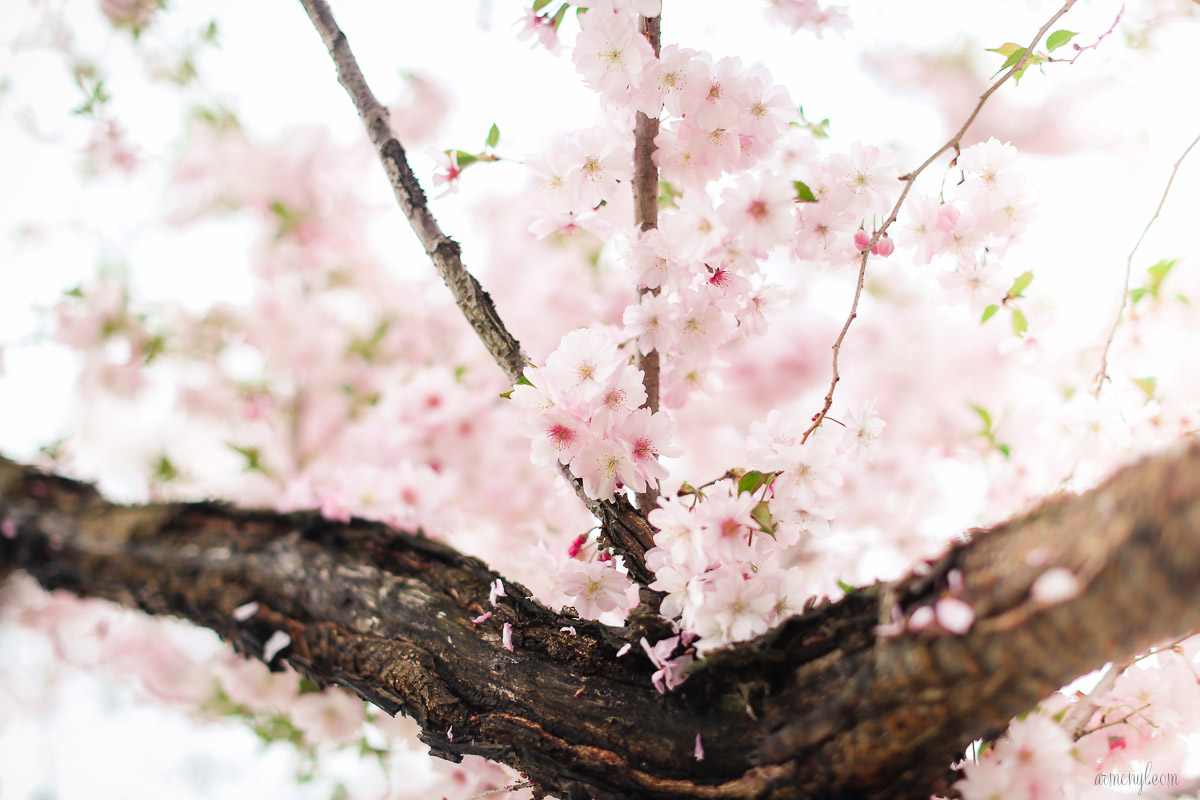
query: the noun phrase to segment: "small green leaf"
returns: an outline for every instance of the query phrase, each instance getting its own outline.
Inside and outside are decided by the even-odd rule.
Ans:
[[[487,148],[495,148],[500,138],[500,132],[497,125],[493,124],[490,129],[487,137],[486,144]]]
[[[1016,65],[1025,54],[1026,50],[1022,47],[1008,55],[1005,61],[1002,65],[997,74],[1006,70]]]
[[[1068,43],[1077,33],[1065,29],[1061,29],[1050,34],[1046,41],[1047,50],[1051,52]]]
[[[1153,292],[1157,297],[1157,291],[1164,279],[1178,261],[1178,259],[1165,259],[1158,262],[1147,269],[1148,274],[1151,278],[1151,284]]]
[[[763,532],[773,536],[775,525],[768,505],[766,501],[760,501],[751,512],[752,518],[756,521]]]
[[[989,52],[994,52],[1009,57],[1014,53],[1019,51],[1023,52],[1024,48],[1018,44],[1009,42],[999,47],[986,49]]]
[[[971,405],[972,410],[980,417],[984,425],[984,434],[990,434],[992,427],[992,421],[990,415],[983,407],[975,405]]]
[[[534,0],[532,7],[532,10],[535,12],[539,11],[546,6],[552,1],[550,0]]]
[[[447,150],[447,155],[456,154],[456,159],[458,167],[463,167],[478,160],[478,155],[459,150]]]
[[[1012,314],[1012,327],[1014,334],[1022,338],[1027,331],[1028,327],[1027,319],[1020,309],[1014,308]]]
[[[166,346],[166,340],[164,335],[160,333],[152,336],[146,343],[144,348],[143,363],[148,364],[164,353]]]
[[[817,202],[817,199],[808,185],[801,181],[797,180],[793,182],[797,197],[797,202]]]
[[[849,593],[854,591],[857,587],[851,584],[850,584],[839,578],[837,581],[838,588],[845,593]]]
[[[176,480],[179,476],[179,471],[165,453],[160,455],[157,463],[155,467],[154,478],[159,481],[164,483]]]
[[[991,304],[985,308],[982,314],[980,324],[986,323],[990,318],[996,314],[999,309],[999,306],[995,304]]]
[[[678,208],[678,198],[682,196],[682,192],[668,181],[659,180],[659,193],[658,198],[660,209]]]
[[[227,442],[226,445],[244,457],[246,461],[243,470],[249,472],[260,472],[267,476],[271,474],[261,462],[262,457],[261,450],[256,447],[244,447],[231,443]]]
[[[1130,290],[1129,292],[1131,303],[1136,303],[1151,293],[1149,289],[1139,287]]]
[[[742,476],[738,482],[738,494],[748,493],[752,494],[760,488],[765,483],[767,475],[759,471],[749,471]]]
[[[553,17],[553,28],[557,31],[565,17],[566,13],[569,8],[569,3],[563,3],[558,9]]]
[[[1033,275],[1032,271],[1027,271],[1016,278],[1008,291],[1009,298],[1017,298],[1021,297],[1024,290],[1029,286],[1033,279]]]
[[[1147,378],[1133,379],[1135,384],[1144,391],[1148,400],[1154,399],[1156,386],[1156,377],[1145,377]]]
[[[1005,444],[997,444],[995,446],[997,451],[999,451],[1005,458],[1009,458],[1011,454],[1011,449],[1009,445]]]

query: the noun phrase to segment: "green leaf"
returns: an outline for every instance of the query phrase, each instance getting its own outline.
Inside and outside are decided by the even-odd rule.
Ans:
[[[497,125],[494,123],[491,127],[488,134],[486,144],[488,148],[495,148],[500,138],[500,132]]]
[[[1027,271],[1016,278],[1008,291],[1009,298],[1017,298],[1021,297],[1024,290],[1029,286],[1033,279],[1033,275],[1032,271]]]
[[[971,405],[972,410],[980,417],[984,425],[984,434],[990,434],[992,427],[992,421],[990,415],[983,407],[975,405]]]
[[[801,181],[797,180],[793,182],[797,197],[797,202],[817,202],[817,199],[808,185]]]
[[[980,324],[986,323],[990,318],[996,314],[1000,307],[996,304],[992,304],[987,306],[983,312],[981,319]]]
[[[1156,382],[1156,377],[1145,377],[1147,378],[1133,379],[1135,384],[1140,387],[1146,395],[1148,401],[1155,397]]]
[[[1022,47],[1008,55],[1008,56],[997,73],[998,74],[1016,65],[1025,54],[1026,50]]]
[[[1027,319],[1020,309],[1014,308],[1012,314],[1012,327],[1014,334],[1022,338],[1027,331],[1028,327]]]
[[[164,483],[176,480],[179,476],[178,470],[165,453],[160,455],[157,463],[155,467],[154,478],[159,481]]]
[[[1018,44],[1010,42],[996,48],[988,48],[987,52],[994,52],[1009,57],[1014,53],[1019,51],[1023,52],[1024,48]]]
[[[563,3],[558,9],[552,19],[554,28],[557,31],[563,20],[569,7],[569,3]]]
[[[458,167],[464,167],[478,160],[478,155],[459,150],[447,150],[447,155],[456,154],[456,159]]]
[[[1136,303],[1148,295],[1150,295],[1150,290],[1143,288],[1133,288],[1129,292],[1131,303]]]
[[[166,350],[166,340],[163,334],[159,333],[152,336],[145,345],[143,360],[143,364],[149,364]]]
[[[1051,52],[1068,43],[1071,39],[1077,35],[1077,32],[1061,29],[1050,34],[1046,41],[1047,50]]]
[[[668,181],[659,180],[659,189],[658,200],[660,208],[674,208],[678,207],[678,198],[682,196],[682,192]]]
[[[262,454],[259,448],[255,447],[243,447],[226,441],[226,445],[241,455],[246,459],[246,464],[243,468],[244,471],[251,472],[256,471],[267,475],[271,474],[261,462]]]
[[[851,584],[850,584],[839,578],[837,581],[838,588],[845,593],[849,593],[854,591],[857,587]]]
[[[773,536],[775,524],[766,501],[760,501],[751,512],[752,518],[756,521],[763,532]]]
[[[1000,452],[1005,458],[1009,458],[1011,454],[1011,449],[1009,445],[1005,444],[996,444],[995,446],[996,450]]]
[[[738,494],[748,493],[752,494],[760,488],[766,482],[767,476],[763,473],[759,471],[751,471],[744,474],[738,481]]]
[[[1172,259],[1168,260],[1164,259],[1151,266],[1147,270],[1151,280],[1152,293],[1157,297],[1158,290],[1167,275],[1178,261],[1178,259]]]
[[[534,0],[532,7],[532,10],[535,12],[539,11],[546,6],[552,1],[550,0]]]

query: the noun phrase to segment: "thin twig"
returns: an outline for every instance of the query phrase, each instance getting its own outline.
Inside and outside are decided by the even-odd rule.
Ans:
[[[1062,727],[1076,739],[1080,738],[1084,733],[1086,724],[1098,709],[1100,705],[1095,700],[1114,688],[1117,678],[1133,665],[1136,659],[1132,659],[1122,663],[1112,663],[1088,696],[1074,705],[1063,718]]]
[[[918,176],[945,152],[953,148],[957,151],[963,137],[975,120],[986,102],[1007,80],[1024,69],[1029,58],[1037,44],[1059,18],[1069,11],[1079,0],[1069,0],[1041,28],[1016,64],[983,93],[967,119],[955,134],[914,171],[900,177],[904,187],[890,214],[874,234],[862,252],[855,292],[850,312],[833,346],[832,380],[821,410],[813,416],[811,425],[802,436],[802,444],[818,428],[831,408],[835,389],[840,379],[839,368],[840,349],[851,324],[857,315],[857,310],[865,280],[866,269],[870,252],[897,217],[899,212]]]
[[[334,60],[340,82],[350,96],[377,151],[402,211],[453,295],[459,308],[511,382],[516,382],[524,370],[526,358],[519,344],[500,319],[489,296],[462,264],[460,246],[443,233],[428,207],[426,197],[407,161],[404,149],[392,131],[386,110],[373,95],[350,49],[347,39],[336,23],[325,0],[300,0]],[[592,514],[602,521],[607,541],[617,553],[623,556],[631,578],[645,587],[654,578],[645,567],[644,553],[653,545],[653,530],[644,517],[624,497],[608,503],[588,497],[580,480],[572,476],[564,465],[558,470],[572,485],[577,495]]]
[[[1070,59],[1047,59],[1051,63],[1062,61],[1073,65],[1085,51],[1097,49],[1102,42],[1114,32],[1125,12],[1125,3],[1123,2],[1110,28],[1098,37],[1096,41],[1089,45],[1079,45],[1072,42],[1072,47],[1076,51],[1074,56]]]
[[[1092,395],[1098,398],[1107,376],[1107,357],[1128,301],[1129,289],[1133,258],[1153,224],[1159,217],[1176,176],[1183,161],[1200,140],[1200,135],[1196,136],[1183,152],[1172,168],[1168,181],[1154,214],[1149,220],[1127,258],[1121,300],[1101,354],[1100,367],[1096,375]]]
[[[634,165],[633,191],[636,223],[640,231],[655,229],[658,224],[658,170],[652,158],[659,129],[659,119],[638,111],[635,126]],[[660,354],[656,349],[637,357],[637,367],[643,371],[643,383],[647,397],[646,406],[653,412],[659,411],[660,389]],[[649,18],[639,15],[639,30],[648,40],[656,57],[661,53],[661,16]],[[637,505],[644,514],[656,506],[658,495],[657,485],[649,485],[645,491],[637,495]],[[639,286],[638,293],[639,299],[647,293],[657,294],[658,290]]]
[[[1124,724],[1128,724],[1132,727],[1140,734],[1146,736],[1135,726],[1128,721],[1136,715],[1141,716],[1153,728],[1159,727],[1141,712],[1150,707],[1150,702],[1145,704],[1128,712],[1124,717],[1114,720],[1104,721],[1100,724],[1081,733],[1081,737],[1094,733],[1105,728],[1112,727]]]
[[[1135,664],[1152,656],[1167,652],[1176,652],[1182,642],[1194,635],[1194,632],[1190,632],[1166,645],[1156,647],[1121,663],[1112,663],[1096,685],[1088,695],[1069,710],[1062,720],[1062,726],[1076,739],[1091,732],[1083,728],[1100,706],[1095,700],[1113,689],[1117,679]]]

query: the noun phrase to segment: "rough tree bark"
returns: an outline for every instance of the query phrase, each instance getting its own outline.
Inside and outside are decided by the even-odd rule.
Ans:
[[[280,629],[292,643],[275,657],[320,682],[346,685],[386,710],[413,715],[436,756],[477,754],[516,766],[544,791],[565,798],[738,798],[923,797],[948,787],[951,763],[973,739],[1000,734],[1009,719],[1081,673],[1193,630],[1200,619],[1200,441],[1124,469],[1091,493],[1050,498],[1030,513],[991,529],[973,531],[936,561],[895,582],[866,587],[808,610],[757,640],[713,655],[676,692],[660,696],[650,685],[652,666],[637,648],[620,660],[614,654],[631,632],[566,617],[539,605],[514,583],[487,623],[476,625],[496,572],[438,542],[371,522],[336,523],[310,514],[281,514],[203,503],[124,507],[110,504],[89,486],[0,459],[0,573],[24,569],[48,588],[109,599],[156,614],[178,615],[215,630],[246,654],[261,657],[263,642]],[[965,636],[933,630],[882,637],[875,628],[930,604],[948,592],[950,570],[962,572],[961,598],[973,606],[978,620]],[[1029,589],[1039,575],[1059,566],[1078,576],[1079,595],[1051,606],[1032,601]],[[233,611],[251,600],[261,605],[251,620],[238,621]],[[501,647],[500,628],[512,624],[514,652]],[[705,761],[692,755],[697,733],[707,745]]]

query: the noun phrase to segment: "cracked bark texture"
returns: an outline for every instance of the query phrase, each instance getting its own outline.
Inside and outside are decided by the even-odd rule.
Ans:
[[[543,790],[563,798],[840,798],[927,797],[953,780],[948,766],[974,738],[997,736],[1014,716],[1078,675],[1195,629],[1200,618],[1200,442],[1128,466],[1091,493],[1051,498],[1029,513],[989,530],[974,530],[936,561],[897,581],[863,588],[835,602],[820,603],[757,640],[710,656],[675,693],[660,696],[650,685],[651,664],[637,649],[619,660],[614,653],[631,631],[563,617],[535,603],[514,583],[488,623],[475,625],[496,574],[479,561],[426,538],[357,519],[345,525],[309,514],[281,514],[203,503],[126,507],[109,504],[89,486],[0,459],[0,514],[10,535],[0,537],[0,574],[22,568],[49,588],[109,599],[156,614],[173,614],[214,629],[244,653],[261,658],[263,643],[278,629],[293,641],[277,656],[318,682],[347,685],[388,712],[413,715],[435,755],[453,759],[470,752],[507,763],[526,773]],[[977,611],[976,625],[963,637],[933,631],[877,636],[876,626],[945,597],[952,569],[962,573],[961,595]],[[1030,587],[1045,569],[1069,568],[1079,578],[1079,595],[1048,607],[1030,600]],[[238,621],[232,612],[251,600],[261,605],[251,620]],[[500,646],[500,629],[512,623],[514,653]],[[692,756],[696,733],[706,742],[706,760]]]

